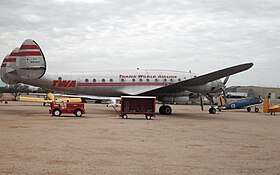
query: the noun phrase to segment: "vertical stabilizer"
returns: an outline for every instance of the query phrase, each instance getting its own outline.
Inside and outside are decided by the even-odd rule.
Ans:
[[[17,83],[17,82],[21,82],[21,79],[38,79],[42,77],[45,73],[46,71],[46,63],[44,55],[39,46],[34,40],[28,39],[23,42],[23,43],[20,48],[16,48],[7,56],[5,58],[2,63],[1,68],[1,77],[2,81],[8,84]]]
[[[26,79],[36,79],[41,77],[45,74],[46,68],[46,62],[43,53],[40,48],[39,45],[33,40],[29,39],[24,41],[19,50],[19,54],[18,55],[16,64],[17,66],[17,72],[20,77]]]

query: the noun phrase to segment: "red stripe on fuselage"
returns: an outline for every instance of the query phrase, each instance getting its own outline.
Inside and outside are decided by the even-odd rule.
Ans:
[[[6,64],[2,64],[1,67],[6,67]]]
[[[18,56],[42,56],[42,53],[38,51],[33,51],[35,52],[19,52]]]
[[[36,45],[22,45],[20,48],[20,50],[27,49],[38,49],[40,48]]]
[[[16,58],[8,58],[4,59],[3,63],[4,62],[16,62]]]
[[[82,87],[91,86],[163,86],[171,84],[172,83],[156,82],[141,82],[143,83],[139,82],[121,82],[119,83],[79,83],[78,86],[84,86]]]

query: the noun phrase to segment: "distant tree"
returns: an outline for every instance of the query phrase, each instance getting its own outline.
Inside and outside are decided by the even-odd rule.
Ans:
[[[51,92],[52,90],[46,88],[42,88],[40,87],[36,90],[32,92],[37,93],[46,93],[46,94]]]
[[[14,98],[16,98],[22,93],[28,93],[32,91],[30,90],[28,85],[16,84],[12,84],[14,85],[5,86],[5,91],[6,93],[10,93],[12,94]]]
[[[4,87],[0,87],[0,94],[5,93],[6,92],[6,88]]]

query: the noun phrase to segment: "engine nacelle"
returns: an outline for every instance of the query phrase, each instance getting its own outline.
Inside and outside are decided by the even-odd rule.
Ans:
[[[208,83],[204,85],[197,86],[193,86],[187,87],[187,91],[188,90],[192,92],[200,93],[204,94],[213,93],[221,92],[221,90],[223,87],[224,86],[221,81],[217,80],[218,81],[213,81]]]

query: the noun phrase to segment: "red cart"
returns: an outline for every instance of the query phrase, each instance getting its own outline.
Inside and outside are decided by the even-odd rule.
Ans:
[[[73,114],[77,117],[81,117],[85,112],[84,103],[79,103],[70,102],[66,103],[66,105],[65,107],[65,103],[60,104],[50,103],[51,110],[50,108],[49,113],[50,114],[52,114],[52,116],[59,116],[63,113],[64,114]]]
[[[153,117],[155,117],[156,99],[156,97],[138,96],[121,96],[121,107],[120,114],[118,111],[119,116],[123,118],[123,119],[127,119],[128,118],[128,114],[144,114],[146,119],[149,120]]]

